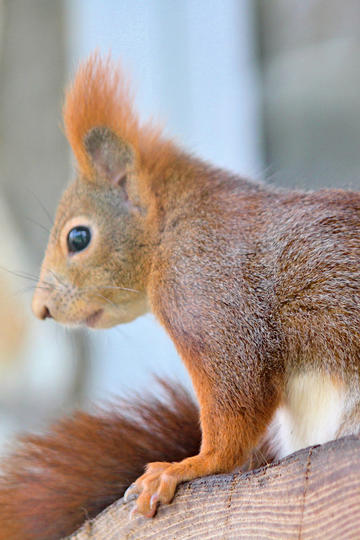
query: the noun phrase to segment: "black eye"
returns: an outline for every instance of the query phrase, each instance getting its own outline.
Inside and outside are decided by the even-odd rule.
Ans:
[[[77,226],[70,230],[68,234],[67,240],[67,244],[69,252],[72,253],[78,252],[84,250],[89,244],[91,240],[91,233],[89,228],[85,226]]]

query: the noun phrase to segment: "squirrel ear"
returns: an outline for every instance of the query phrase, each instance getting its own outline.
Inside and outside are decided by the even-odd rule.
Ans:
[[[127,171],[129,167],[134,161],[134,154],[131,148],[125,143],[107,127],[93,127],[86,135],[84,141],[85,148],[90,157],[94,169],[98,176],[105,179],[115,185],[119,185],[123,181],[126,176]]]

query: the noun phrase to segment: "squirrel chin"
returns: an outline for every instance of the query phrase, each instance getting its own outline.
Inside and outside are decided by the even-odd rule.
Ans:
[[[90,329],[98,330],[111,328],[120,324],[131,322],[139,316],[139,313],[136,312],[132,313],[116,314],[109,312],[102,308],[96,310],[89,315],[84,319],[77,324],[74,325],[79,326],[84,326]]]
[[[147,311],[142,311],[134,310],[127,313],[125,311],[120,313],[114,313],[104,308],[100,308],[79,319],[65,318],[59,316],[51,317],[52,319],[66,327],[73,329],[84,327],[95,330],[108,329],[118,325],[131,322],[140,316],[145,314]]]
[[[84,321],[84,325],[85,325],[90,328],[96,328],[97,326],[97,324],[100,320],[104,312],[104,310],[102,309],[98,309],[87,317],[86,318]]]

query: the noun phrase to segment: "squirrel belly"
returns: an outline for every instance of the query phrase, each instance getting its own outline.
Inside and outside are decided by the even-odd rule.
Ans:
[[[314,445],[321,444],[347,434],[357,432],[353,430],[347,432],[344,425],[351,402],[351,395],[340,381],[325,373],[310,371],[306,373],[292,375],[287,384],[283,402],[276,412],[274,419],[268,429],[267,440],[272,453],[278,460],[303,448]]]

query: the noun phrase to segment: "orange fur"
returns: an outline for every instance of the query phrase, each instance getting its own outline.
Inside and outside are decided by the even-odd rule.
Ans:
[[[120,66],[115,66],[110,57],[103,59],[97,53],[93,53],[86,63],[81,64],[73,84],[67,89],[63,113],[66,135],[72,148],[79,167],[79,172],[90,179],[94,176],[93,167],[84,147],[84,138],[90,129],[97,126],[106,126],[122,140],[130,144],[136,153],[140,168],[151,170],[163,167],[163,163],[167,161],[173,150],[171,142],[161,140],[161,129],[150,122],[141,126],[133,107],[134,97]]]

